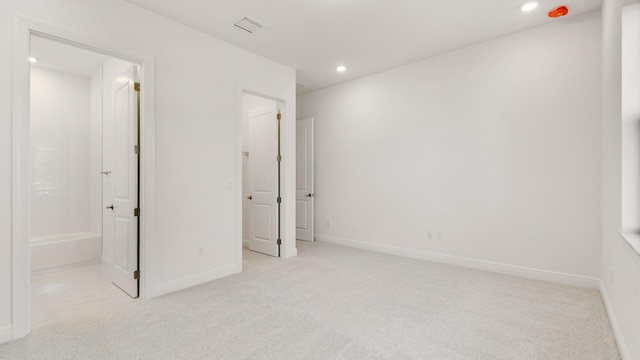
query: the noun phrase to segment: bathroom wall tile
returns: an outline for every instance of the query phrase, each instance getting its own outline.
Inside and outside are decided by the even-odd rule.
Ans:
[[[90,78],[66,74],[50,70],[34,67],[32,71],[31,102],[31,154],[32,194],[32,237],[64,233],[88,231],[90,227],[89,212],[90,185],[89,181],[90,143],[90,127],[89,108]]]

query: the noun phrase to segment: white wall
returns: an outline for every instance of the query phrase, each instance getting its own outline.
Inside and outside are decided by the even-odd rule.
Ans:
[[[90,78],[82,76],[74,75],[37,67],[31,67],[31,179],[32,183],[31,198],[31,234],[31,238],[67,233],[86,232],[90,230],[90,183],[89,179],[90,147]]]
[[[316,238],[412,256],[438,259],[497,270],[504,269],[509,272],[595,286],[599,275],[600,215],[600,22],[599,13],[589,13],[445,54],[412,64],[301,96],[298,100],[298,118],[312,117],[316,118]],[[441,234],[442,239],[426,239],[429,231]],[[542,270],[529,272],[521,267]]]
[[[208,281],[240,270],[241,209],[239,176],[240,172],[240,92],[244,89],[286,100],[285,127],[285,178],[295,180],[295,161],[286,162],[295,158],[295,70],[242,50],[122,1],[80,0],[8,0],[0,3],[0,114],[0,147],[5,148],[0,154],[0,293],[0,333],[4,341],[8,327],[12,326],[11,287],[10,185],[11,173],[11,58],[15,49],[22,49],[21,44],[12,44],[14,13],[130,52],[154,57],[155,81],[155,111],[155,209],[155,220],[154,237],[146,239],[150,250],[146,258],[149,272],[144,274],[148,295],[154,296]],[[285,218],[295,220],[295,182],[285,179]],[[295,223],[285,219],[285,234],[286,257],[295,255]],[[204,247],[203,257],[197,254],[197,247]]]
[[[626,196],[630,196],[628,178],[622,178],[630,175],[627,162],[632,158],[628,152],[634,145],[628,142],[636,132],[630,129],[633,118],[634,107],[629,104],[627,96],[633,96],[637,89],[637,63],[634,59],[638,57],[639,36],[637,28],[639,14],[638,5],[631,5],[621,9],[622,0],[604,0],[602,16],[603,26],[603,96],[602,129],[603,149],[602,190],[603,201],[602,212],[602,250],[601,289],[622,357],[627,360],[640,358],[640,306],[640,258],[622,239],[618,234],[624,224],[628,230],[633,230],[633,223],[628,216],[623,224],[623,186],[625,186],[625,211],[634,212],[628,206]],[[624,167],[622,149],[624,149]]]
[[[242,111],[242,152],[249,152],[249,157],[251,151],[249,131],[249,112],[254,109],[266,106],[272,104],[273,100],[249,94],[243,94]],[[246,198],[249,194],[249,180],[248,176],[243,176],[242,191],[243,197],[242,195],[243,231],[243,240],[248,241],[249,237],[249,221],[250,201]],[[250,171],[248,157],[243,155],[242,163],[243,169],[242,167],[243,174],[247,174]]]
[[[97,234],[102,234],[102,175],[100,173],[102,169],[102,70],[101,66],[91,75],[90,98],[90,175],[90,198],[89,203],[90,231]]]
[[[8,51],[11,47],[12,22],[9,16],[12,10],[12,4],[8,1],[0,1],[0,46],[2,50],[0,58],[0,343],[12,339],[11,303],[12,299],[11,293],[12,277],[11,268],[12,264],[11,227],[11,182],[12,174],[9,170],[11,166],[11,116],[12,112],[11,95],[11,58]]]
[[[622,188],[623,194],[622,232],[640,232],[640,65],[640,5],[636,4],[624,8],[622,19],[622,56],[621,60],[622,70],[621,82],[622,86],[621,100],[622,108]]]

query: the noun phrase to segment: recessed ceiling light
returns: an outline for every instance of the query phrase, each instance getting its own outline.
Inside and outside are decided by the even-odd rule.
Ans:
[[[28,59],[30,63],[35,63],[39,60],[36,57],[30,56]]]
[[[533,10],[538,7],[538,3],[534,1],[533,1],[525,3],[521,6],[521,10],[524,12],[528,12]]]
[[[337,67],[336,70],[338,72],[345,72],[346,70],[346,66],[341,65]]]

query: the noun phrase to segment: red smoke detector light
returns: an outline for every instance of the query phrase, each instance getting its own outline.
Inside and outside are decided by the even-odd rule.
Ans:
[[[549,12],[548,15],[551,18],[556,18],[566,16],[569,12],[569,10],[567,6],[561,6]]]

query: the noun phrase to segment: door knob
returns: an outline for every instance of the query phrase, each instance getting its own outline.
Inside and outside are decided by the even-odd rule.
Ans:
[[[105,207],[108,209],[114,210],[114,205],[113,204]]]
[[[106,175],[110,175],[111,173],[111,171],[103,171],[99,173],[102,173],[100,174]]]
[[[313,195],[314,194],[310,193],[304,196],[311,198]]]
[[[252,196],[251,195],[247,197],[247,199],[252,200]]]

